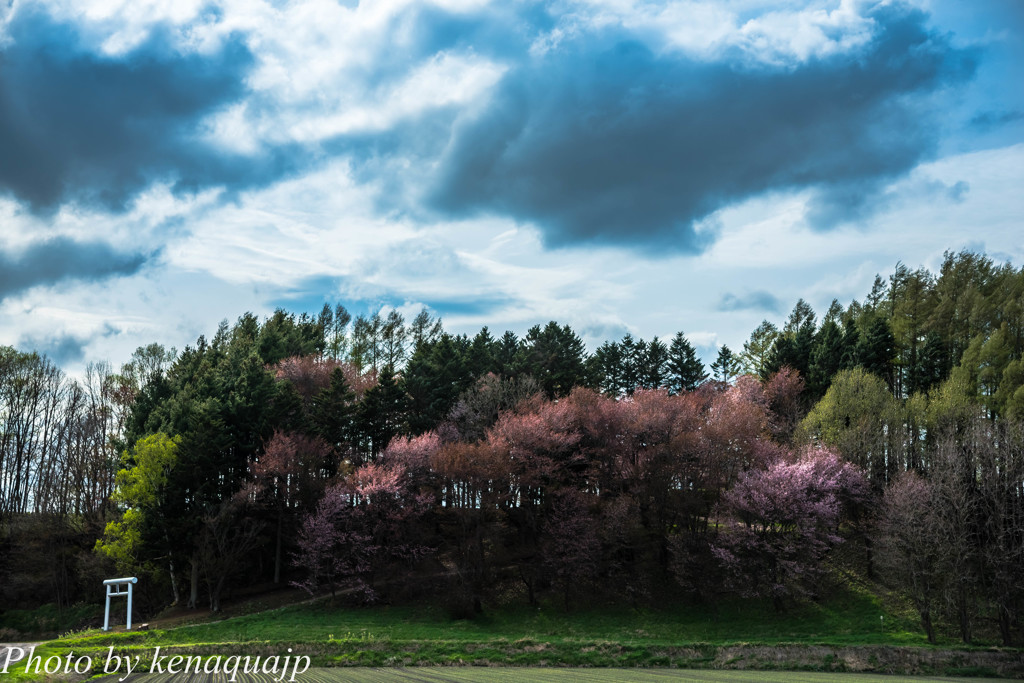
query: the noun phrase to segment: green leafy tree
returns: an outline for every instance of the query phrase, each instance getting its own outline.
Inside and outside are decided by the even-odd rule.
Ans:
[[[766,380],[769,374],[769,363],[772,351],[779,334],[777,327],[765,319],[752,333],[748,341],[744,342],[743,351],[738,355],[745,373],[754,375]]]
[[[172,473],[178,463],[178,452],[181,438],[156,433],[138,440],[132,449],[123,453],[121,457],[122,468],[117,472],[115,490],[111,498],[121,510],[120,517],[107,522],[103,537],[96,542],[95,551],[112,559],[120,572],[131,572],[152,565],[161,553],[166,557],[172,584],[174,603],[179,598],[175,575],[175,547],[169,535],[160,531],[168,515],[168,484]]]
[[[860,467],[868,473],[875,488],[881,490],[889,478],[902,469],[903,419],[901,408],[881,379],[860,367],[838,372],[825,395],[814,407],[802,422],[801,433],[805,439],[811,439],[835,448],[844,458]]]

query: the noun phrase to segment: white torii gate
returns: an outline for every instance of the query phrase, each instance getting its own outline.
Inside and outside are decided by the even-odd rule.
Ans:
[[[106,588],[106,599],[103,631],[110,630],[109,623],[110,603],[111,597],[127,596],[127,614],[126,629],[130,631],[132,623],[132,592],[133,584],[137,583],[137,577],[120,578],[104,580],[103,583]]]

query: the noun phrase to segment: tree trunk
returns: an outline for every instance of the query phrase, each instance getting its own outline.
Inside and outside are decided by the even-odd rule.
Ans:
[[[935,644],[935,634],[930,612],[929,608],[922,608],[920,611],[921,624],[926,634],[928,642],[931,644]]]
[[[1005,604],[1001,602],[998,606],[998,620],[1000,633],[1003,645],[1009,647],[1013,646],[1012,631],[1012,622],[1010,610],[1006,608]]]
[[[220,599],[226,577],[222,574],[218,579],[215,585],[210,585],[210,608],[212,612],[220,612]]]
[[[190,595],[187,607],[189,609],[196,609],[197,605],[199,585],[199,559],[198,554],[194,554],[191,560]]]
[[[274,584],[279,584],[281,579],[282,549],[282,535],[283,519],[284,513],[283,509],[279,509],[278,522],[277,524],[276,537],[274,576],[273,580]]]
[[[175,570],[174,558],[174,554],[170,547],[172,547],[169,536],[165,531],[165,542],[167,543],[168,551],[168,558],[172,595],[173,600],[172,605],[177,605],[180,600],[180,590]]]
[[[966,644],[971,644],[972,639],[968,601],[966,596],[962,595],[958,601],[958,618],[962,641]]]
[[[172,594],[172,605],[177,605],[179,601],[180,597],[178,581],[176,576],[173,556],[170,556],[168,560],[169,564],[169,571]]]

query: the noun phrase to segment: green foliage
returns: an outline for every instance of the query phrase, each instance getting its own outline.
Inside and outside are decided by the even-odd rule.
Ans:
[[[801,424],[800,431],[804,439],[812,439],[836,448],[845,459],[861,467],[870,474],[876,487],[883,486],[889,474],[894,474],[898,458],[887,457],[895,443],[900,445],[903,420],[901,407],[880,378],[859,367],[851,370],[843,370],[836,375],[824,397],[814,407]]]
[[[515,362],[519,373],[531,375],[539,382],[547,395],[552,398],[568,395],[573,387],[587,385],[587,374],[585,364],[585,350],[583,342],[568,325],[559,326],[556,322],[552,321],[542,328],[538,324],[529,330],[517,354]]]
[[[28,639],[34,637],[50,637],[67,632],[80,626],[84,621],[101,616],[102,608],[96,604],[78,603],[62,609],[53,603],[48,603],[33,609],[6,609],[0,612],[0,633],[4,642],[17,639]],[[0,659],[0,665],[4,660]]]
[[[488,368],[491,364],[489,356],[490,344],[489,335],[478,335],[471,345],[464,337],[455,337],[443,332],[436,341],[419,343],[406,367],[402,377],[402,389],[408,396],[408,431],[413,434],[419,434],[435,427],[445,418],[454,406],[459,395],[470,387],[478,376],[475,369]]]
[[[389,365],[384,367],[379,376],[377,384],[367,391],[359,405],[356,417],[356,426],[363,451],[369,454],[370,458],[374,458],[385,449],[392,438],[402,432],[406,425],[408,405],[406,395],[397,381],[392,367]]]
[[[719,382],[727,383],[737,376],[741,369],[741,365],[739,360],[727,345],[723,345],[719,350],[716,360],[712,363],[711,368],[714,379]]]
[[[670,345],[667,363],[668,385],[670,393],[678,394],[683,391],[692,391],[707,379],[707,374],[704,370],[704,366],[692,345],[680,330],[674,337]]]
[[[765,319],[751,334],[750,338],[743,345],[743,350],[739,355],[743,370],[747,374],[754,375],[766,380],[769,374],[769,365],[772,350],[780,333],[776,326]]]
[[[163,497],[171,474],[177,464],[181,436],[171,437],[160,432],[138,440],[132,450],[122,455],[123,468],[118,471],[116,479],[118,484],[111,498],[123,508],[121,518],[107,522],[103,538],[96,541],[96,551],[112,559],[120,571],[128,571],[137,567],[143,552],[144,538],[148,525],[158,525],[162,518]]]

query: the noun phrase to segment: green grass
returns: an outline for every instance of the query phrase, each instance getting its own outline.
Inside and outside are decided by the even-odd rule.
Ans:
[[[846,670],[846,664],[834,651],[818,652],[815,647],[842,648],[850,646],[928,647],[912,615],[896,601],[883,603],[866,588],[851,582],[822,603],[808,603],[779,614],[768,602],[729,600],[716,608],[678,603],[655,609],[634,610],[624,606],[594,607],[566,613],[559,604],[544,604],[540,608],[517,604],[490,609],[474,620],[453,620],[443,608],[432,604],[347,608],[326,599],[208,623],[142,632],[103,633],[95,630],[69,635],[44,645],[43,655],[75,653],[94,657],[94,673],[99,673],[110,646],[120,656],[138,657],[146,670],[157,646],[162,654],[284,656],[288,648],[311,658],[314,666],[383,667],[410,665],[478,665],[588,667],[660,667],[699,668],[728,666],[759,669],[799,669],[825,672]],[[781,660],[770,650],[774,646],[787,646]],[[732,646],[738,646],[734,662],[729,660]]]
[[[622,606],[584,609],[567,613],[558,605],[545,605],[539,608],[520,605],[488,610],[475,620],[452,620],[444,609],[429,604],[398,607],[340,608],[326,600],[245,616],[219,622],[137,634],[94,634],[78,640],[89,645],[144,643],[148,646],[221,642],[345,642],[370,644],[399,641],[488,642],[498,640],[532,640],[545,643],[593,641],[651,645],[763,643],[789,643],[841,645],[865,644],[924,645],[926,641],[909,615],[887,612],[871,593],[848,587],[824,604],[809,603],[779,614],[767,602],[731,601],[716,608],[679,604],[659,609],[636,610]]]
[[[520,681],[543,683],[666,683],[670,681],[680,683],[892,683],[893,676],[865,674],[835,674],[811,672],[766,672],[690,670],[665,670],[647,671],[632,669],[531,669],[524,670],[474,668],[417,669],[311,669],[295,678],[303,683],[383,683],[396,681],[407,681],[411,683],[454,683]],[[152,674],[133,679],[132,683],[172,683],[174,679],[171,675]],[[268,674],[255,676],[238,676],[239,683],[269,683],[277,680]],[[965,679],[922,677],[899,677],[900,683],[913,683],[942,680],[948,681]]]
[[[80,603],[62,610],[52,603],[31,610],[15,609],[4,610],[0,617],[0,642],[13,638],[29,638],[33,636],[51,637],[67,631],[85,620],[102,615],[102,607],[98,605],[84,604]]]

